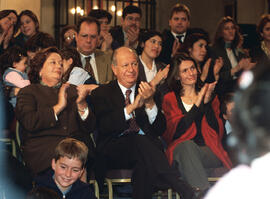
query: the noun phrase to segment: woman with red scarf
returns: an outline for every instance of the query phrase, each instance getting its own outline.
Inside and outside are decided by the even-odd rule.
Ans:
[[[166,152],[171,164],[174,163],[178,168],[184,179],[193,187],[203,192],[207,190],[209,186],[206,169],[221,167],[223,165],[228,168],[231,168],[231,162],[226,152],[223,148],[221,141],[223,135],[224,127],[222,121],[219,117],[220,112],[219,107],[220,104],[217,96],[213,95],[213,91],[216,83],[206,84],[200,89],[198,85],[198,73],[194,60],[184,54],[179,54],[173,58],[167,81],[171,91],[164,96],[162,107],[167,121],[167,129],[163,136],[168,145],[167,151]]]

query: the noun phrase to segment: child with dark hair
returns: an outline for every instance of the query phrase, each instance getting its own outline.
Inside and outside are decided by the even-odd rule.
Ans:
[[[85,144],[75,139],[71,138],[66,138],[59,143],[56,147],[54,157],[51,164],[52,166],[52,170],[48,171],[45,175],[37,177],[35,181],[35,187],[46,187],[51,189],[57,192],[62,198],[71,199],[96,199],[94,194],[90,187],[90,185],[83,182],[80,179],[85,170],[88,153],[88,149]]]
[[[64,70],[63,81],[64,83],[67,82],[71,84],[78,85],[84,84],[87,83],[95,83],[95,80],[90,75],[87,71],[82,68],[82,64],[81,62],[80,55],[76,49],[74,48],[66,48],[61,50],[61,54],[63,59],[63,66]]]
[[[231,127],[232,117],[232,111],[234,107],[235,103],[233,99],[234,93],[228,93],[223,97],[221,107],[221,112],[222,116],[225,121],[225,128],[227,135],[231,133],[232,129]]]
[[[7,50],[0,58],[0,62],[2,66],[4,72],[3,77],[3,82],[5,86],[19,88],[15,90],[14,94],[10,96],[10,102],[15,108],[16,102],[16,95],[20,88],[22,88],[29,85],[31,83],[28,79],[27,73],[25,72],[26,68],[26,64],[27,58],[26,52],[21,48],[17,46],[14,46]]]

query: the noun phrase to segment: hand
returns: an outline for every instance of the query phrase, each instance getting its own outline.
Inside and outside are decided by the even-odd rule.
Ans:
[[[77,87],[77,91],[78,90],[86,90],[85,93],[86,91],[89,96],[93,90],[99,87],[99,85],[95,84],[81,84],[83,85],[78,85]],[[85,91],[81,91],[83,92]]]
[[[166,79],[169,71],[170,65],[168,64],[164,69],[160,69],[157,73],[155,77],[151,80],[150,84],[152,87],[156,87],[156,85],[158,85],[162,80]]]
[[[150,108],[151,109],[155,104],[153,97],[155,92],[155,87],[153,87],[149,84],[146,82],[141,82],[139,86],[139,90],[138,88],[139,93],[143,98],[145,102],[145,106],[146,108]]]
[[[135,99],[133,103],[126,106],[126,108],[127,114],[133,113],[132,112],[136,109],[142,107],[144,103],[144,101],[143,97],[139,94],[138,94]]]
[[[143,106],[144,102],[144,98],[139,94],[138,94],[135,99],[133,103],[134,109],[135,110],[137,108],[139,108]]]
[[[203,83],[206,79],[208,75],[210,65],[211,61],[211,58],[209,58],[204,65],[202,71],[200,78]]]
[[[76,87],[78,96],[76,100],[77,105],[79,104],[83,104],[85,101],[86,96],[88,95],[90,91],[89,91],[90,89],[88,85],[80,85]]]
[[[246,62],[243,69],[246,70],[251,70],[253,67],[254,69],[254,67],[256,64],[256,62],[251,62],[251,58],[246,58]]]
[[[236,73],[245,68],[245,67],[248,63],[248,58],[243,58],[237,63],[239,64],[235,67],[231,69],[231,75],[234,76],[235,74]]]
[[[112,35],[108,32],[101,32],[100,36],[101,35],[103,39],[102,43],[101,48],[102,51],[106,51],[110,49],[111,49],[111,45],[113,40]]]
[[[195,103],[196,106],[199,107],[202,101],[202,100],[204,97],[208,88],[208,84],[207,83],[201,88],[200,92],[199,92],[196,100]]]
[[[17,95],[20,90],[20,88],[16,87],[14,87],[14,95],[17,96]]]
[[[181,44],[176,38],[173,44],[171,57],[173,57],[177,52],[181,45]]]
[[[215,64],[213,68],[213,72],[215,80],[218,81],[219,77],[219,73],[221,69],[223,66],[223,61],[222,57],[218,57],[220,58],[216,59]]]
[[[136,43],[137,42],[139,37],[139,33],[140,29],[137,27],[133,26],[129,28],[127,32],[127,36],[128,44],[129,47],[133,47]]]
[[[54,111],[55,114],[57,115],[66,107],[67,103],[67,95],[66,91],[68,87],[69,89],[70,84],[66,83],[62,85],[59,91],[58,96],[58,103],[53,107]]]
[[[204,104],[206,104],[211,100],[212,94],[215,88],[217,82],[213,82],[213,83],[208,84],[208,87],[205,94],[204,99]]]

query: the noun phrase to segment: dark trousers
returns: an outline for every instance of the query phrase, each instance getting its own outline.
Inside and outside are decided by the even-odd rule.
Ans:
[[[169,164],[164,153],[146,136],[135,134],[132,134],[124,136],[111,140],[103,149],[103,155],[105,159],[107,167],[109,167],[105,169],[133,169],[132,184],[133,182],[133,199],[147,199],[151,198],[155,188],[159,182],[163,182],[180,194],[184,199],[192,198],[193,194],[192,188],[190,186],[179,179],[179,175],[177,171],[172,169]]]

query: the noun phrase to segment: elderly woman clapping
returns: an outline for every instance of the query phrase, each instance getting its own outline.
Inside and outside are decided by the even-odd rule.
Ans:
[[[21,127],[22,145],[23,159],[26,164],[34,174],[41,172],[49,168],[53,155],[54,150],[59,141],[67,137],[72,137],[80,140],[91,146],[89,134],[94,128],[95,118],[85,100],[87,93],[82,90],[78,90],[75,86],[67,84],[61,84],[63,72],[62,62],[62,58],[58,49],[53,47],[42,50],[42,51],[37,54],[31,62],[31,69],[29,77],[32,84],[29,86],[22,89],[18,94],[16,110],[16,115]]]

